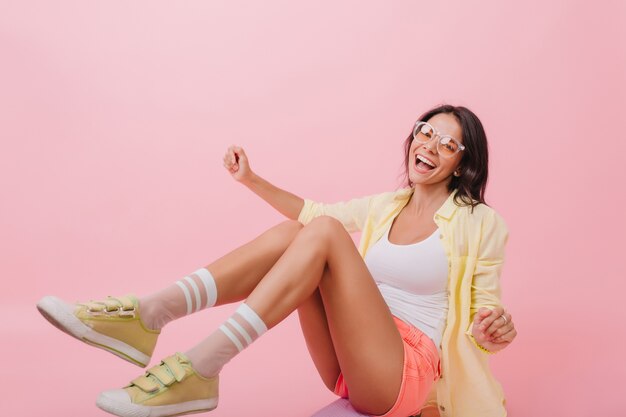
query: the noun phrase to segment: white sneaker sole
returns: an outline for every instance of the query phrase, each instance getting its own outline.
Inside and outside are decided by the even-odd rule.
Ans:
[[[219,400],[216,398],[192,401],[169,405],[157,406],[145,406],[131,403],[127,393],[121,389],[102,392],[96,401],[96,405],[103,410],[120,417],[167,417],[187,414],[207,412],[216,408]]]
[[[39,311],[49,322],[62,331],[77,339],[93,346],[98,347],[112,353],[121,358],[141,367],[145,367],[150,361],[150,357],[139,351],[133,347],[119,340],[97,332],[78,319],[73,313],[73,306],[54,296],[45,296],[36,304]]]

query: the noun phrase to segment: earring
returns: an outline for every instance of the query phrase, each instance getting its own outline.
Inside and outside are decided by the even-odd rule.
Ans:
[[[461,175],[459,171],[458,170],[453,173],[453,175],[457,177],[461,177],[459,176]]]

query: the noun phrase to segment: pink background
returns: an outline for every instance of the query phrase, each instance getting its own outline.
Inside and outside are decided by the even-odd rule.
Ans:
[[[624,206],[624,110],[626,106],[626,6],[622,1],[477,2],[355,1],[247,1],[123,2],[3,0],[0,6],[0,175],[1,353],[2,415],[107,415],[93,405],[100,390],[119,387],[142,371],[104,352],[83,345],[52,328],[36,311],[35,302],[48,293],[73,301],[131,292],[143,295],[175,281],[283,220],[280,214],[230,177],[222,165],[222,156],[231,143],[245,147],[254,171],[275,184],[302,197],[331,202],[397,188],[403,142],[418,114],[441,102],[469,106],[483,120],[491,145],[491,173],[487,201],[504,216],[511,232],[503,278],[503,298],[520,332],[514,344],[491,361],[507,395],[511,416],[623,416],[626,369],[624,358]],[[335,398],[324,388],[309,358],[294,314],[229,365],[222,374],[221,406],[211,415],[306,416]],[[196,344],[232,312],[235,306],[224,306],[174,323],[164,330],[153,360]]]

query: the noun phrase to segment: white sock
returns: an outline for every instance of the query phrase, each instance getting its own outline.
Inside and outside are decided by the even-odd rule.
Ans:
[[[217,290],[214,277],[208,269],[200,268],[160,291],[140,299],[141,315],[144,324],[152,329],[160,329],[170,321],[215,305],[217,298]]]
[[[217,291],[215,281],[211,273],[205,268],[200,268],[193,273],[176,282],[176,284],[183,292],[185,299],[185,303],[187,308],[186,313],[187,315],[198,311],[203,308],[214,306],[217,298]],[[201,305],[203,304],[202,300],[205,293],[206,295],[204,307]],[[192,299],[190,290],[192,290],[194,297]],[[205,292],[201,293],[200,286]]]
[[[243,302],[231,317],[208,337],[190,350],[185,353],[190,360],[195,370],[205,377],[211,377],[217,375],[225,364],[254,341],[267,331],[267,326],[254,310]]]

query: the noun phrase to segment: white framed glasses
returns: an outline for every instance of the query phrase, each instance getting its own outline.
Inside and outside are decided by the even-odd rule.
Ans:
[[[449,135],[441,135],[433,126],[426,122],[420,121],[416,123],[416,124],[413,130],[413,139],[420,143],[424,144],[429,142],[436,136],[439,138],[437,142],[437,150],[440,155],[447,158],[454,156],[457,153],[464,150],[465,146],[456,139]]]

